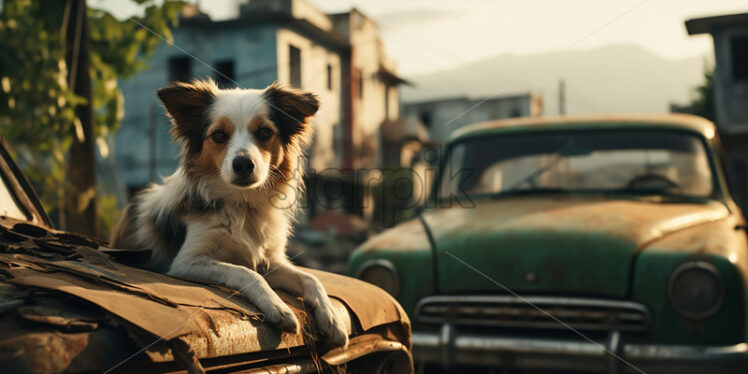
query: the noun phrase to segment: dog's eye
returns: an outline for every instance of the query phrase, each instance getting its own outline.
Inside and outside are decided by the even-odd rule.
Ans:
[[[270,138],[274,135],[273,131],[268,128],[264,127],[256,131],[254,134],[256,138],[262,141],[266,140]]]
[[[210,136],[212,140],[216,143],[224,143],[228,140],[228,136],[225,132],[221,130],[218,130],[213,132]]]

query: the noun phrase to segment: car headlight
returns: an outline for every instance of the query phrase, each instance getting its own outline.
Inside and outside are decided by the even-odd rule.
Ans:
[[[398,273],[395,267],[390,261],[382,259],[365,261],[358,269],[356,273],[356,278],[375,285],[383,289],[394,297],[398,297],[400,290],[400,281]]]
[[[686,263],[676,268],[670,278],[668,290],[670,301],[676,311],[685,317],[693,319],[701,319],[710,317],[719,310],[724,300],[724,286],[722,278],[717,268],[709,263],[700,261]]]

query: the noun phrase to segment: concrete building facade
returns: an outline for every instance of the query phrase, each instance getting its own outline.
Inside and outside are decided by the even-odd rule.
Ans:
[[[748,13],[744,13],[693,19],[686,21],[686,27],[689,35],[702,34],[706,33],[711,34],[713,38],[716,64],[714,76],[715,82],[715,121],[721,132],[726,134],[741,133],[748,133]]]
[[[688,35],[711,34],[713,38],[715,55],[714,88],[714,120],[722,141],[732,191],[738,202],[745,209],[748,205],[748,13],[741,13],[692,19],[685,22]]]

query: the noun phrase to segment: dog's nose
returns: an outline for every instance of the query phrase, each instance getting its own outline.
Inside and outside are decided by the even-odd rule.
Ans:
[[[232,166],[236,174],[242,176],[247,176],[253,171],[254,167],[254,163],[249,157],[245,156],[241,156],[234,158]]]

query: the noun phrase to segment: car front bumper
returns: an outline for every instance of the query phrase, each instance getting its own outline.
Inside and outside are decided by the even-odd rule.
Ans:
[[[619,333],[611,332],[605,342],[587,340],[580,335],[580,339],[557,339],[459,334],[453,326],[446,324],[437,332],[413,332],[412,337],[414,359],[418,363],[438,364],[446,368],[458,365],[474,365],[521,369],[546,369],[616,373],[748,373],[748,344],[742,343],[726,346],[695,346],[627,344],[621,341]]]

